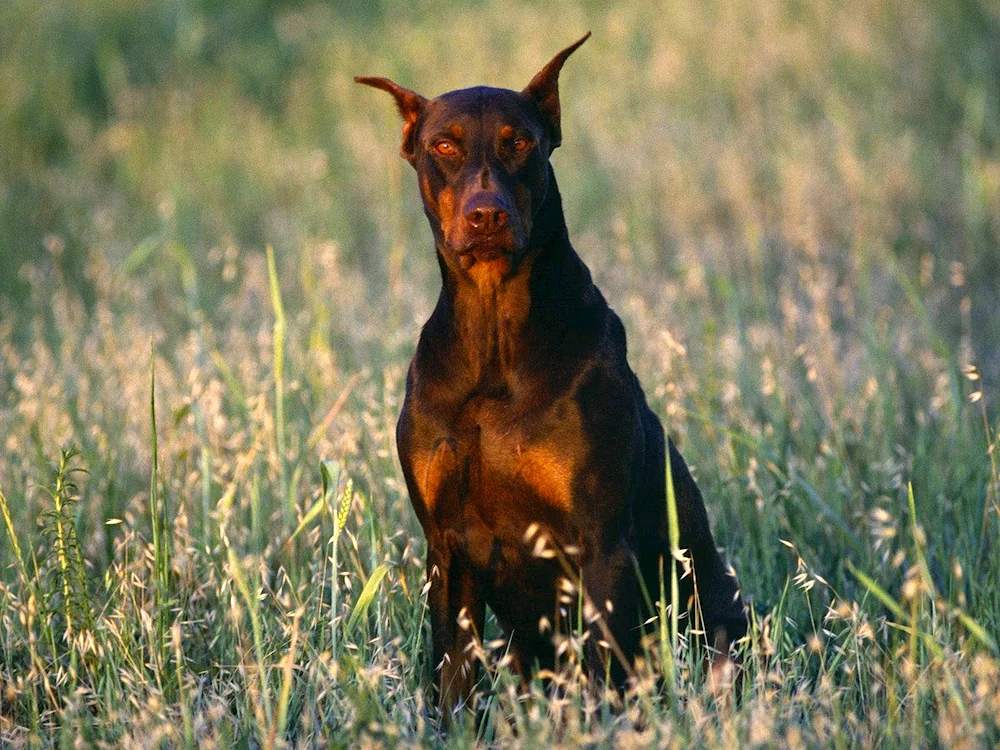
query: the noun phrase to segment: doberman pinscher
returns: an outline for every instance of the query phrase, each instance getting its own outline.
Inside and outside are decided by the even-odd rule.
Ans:
[[[670,561],[664,433],[626,359],[626,333],[571,245],[549,156],[562,142],[558,77],[563,64],[590,34],[556,55],[521,92],[482,86],[449,92],[430,100],[385,78],[357,77],[356,81],[392,93],[404,121],[401,154],[415,168],[444,283],[436,307],[424,327],[408,373],[405,402],[397,425],[397,446],[411,501],[426,537],[432,641],[442,711],[468,700],[475,684],[474,650],[488,603],[509,638],[510,651],[523,675],[535,667],[552,669],[556,658],[551,629],[584,614],[586,668],[599,680],[608,666],[614,683],[624,685],[639,650],[646,590],[657,599]],[[724,651],[747,630],[743,602],[715,547],[701,495],[681,455],[670,442],[670,467],[679,521],[680,544],[693,562],[693,574],[681,577],[680,602],[689,602],[697,584],[698,615],[713,644]],[[566,596],[574,577],[583,590]]]

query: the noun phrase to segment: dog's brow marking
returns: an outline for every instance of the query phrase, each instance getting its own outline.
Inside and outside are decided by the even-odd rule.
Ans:
[[[513,135],[513,127],[509,125],[506,125],[501,128],[499,133],[501,138],[508,139]]]
[[[454,193],[450,187],[446,187],[440,193],[438,197],[437,204],[438,215],[442,229],[446,237],[450,234],[449,228],[454,217]]]
[[[454,124],[449,127],[449,131],[455,139],[460,139],[464,134],[463,127],[457,124]]]
[[[438,208],[436,205],[437,201],[431,188],[429,179],[426,174],[421,174],[420,181],[423,194],[434,209]]]

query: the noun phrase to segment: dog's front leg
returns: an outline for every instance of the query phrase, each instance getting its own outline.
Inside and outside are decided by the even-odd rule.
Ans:
[[[587,624],[587,636],[585,651],[588,673],[591,679],[601,683],[607,675],[616,687],[624,688],[633,671],[632,661],[638,646],[639,631],[636,627],[639,589],[633,559],[629,547],[623,540],[615,547],[593,556],[583,567],[582,576],[586,596],[584,600],[584,619]]]
[[[436,671],[439,705],[445,722],[451,721],[453,711],[461,705],[468,705],[474,688],[477,668],[475,647],[481,637],[485,616],[485,602],[481,586],[476,579],[464,552],[463,521],[464,507],[459,455],[453,440],[440,439],[427,466],[423,488],[423,505],[430,512],[425,530],[428,542],[427,573],[429,585],[428,598],[431,617],[434,667]]]
[[[485,617],[485,603],[481,588],[474,576],[467,561],[450,550],[447,539],[442,538],[428,550],[427,573],[430,586],[428,597],[431,619],[434,662],[440,709],[445,722],[451,722],[454,709],[469,705],[475,683],[478,665],[475,650],[480,641]]]

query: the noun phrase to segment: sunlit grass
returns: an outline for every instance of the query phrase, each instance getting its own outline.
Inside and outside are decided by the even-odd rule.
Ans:
[[[0,338],[0,745],[254,746],[383,744],[665,746],[995,746],[1000,740],[1000,479],[998,449],[1000,185],[995,14],[974,3],[737,3],[457,5],[447,13],[413,4],[259,6],[101,2],[52,4],[13,1],[0,10]],[[525,699],[506,664],[495,621],[487,621],[478,711],[444,739],[433,706],[423,544],[395,456],[394,435],[408,359],[437,292],[437,269],[411,170],[397,155],[399,124],[390,104],[349,82],[355,74],[388,74],[428,95],[473,82],[521,87],[547,57],[590,27],[595,35],[567,66],[561,83],[566,139],[554,160],[573,240],[628,329],[630,358],[655,409],[695,470],[717,535],[754,611],[736,696],[723,701],[706,689],[699,639],[660,592],[650,592],[648,659],[624,698],[585,689],[577,669],[580,633],[559,633],[563,669],[554,693],[533,682]]]

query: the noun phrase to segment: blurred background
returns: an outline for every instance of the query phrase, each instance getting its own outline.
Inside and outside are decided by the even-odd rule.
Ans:
[[[839,334],[854,335],[886,305],[887,324],[914,326],[914,318],[892,319],[903,276],[926,307],[932,327],[952,351],[965,333],[977,363],[995,377],[1000,336],[1000,6],[987,0],[843,2],[461,3],[98,0],[8,0],[0,10],[0,291],[4,325],[18,331],[42,310],[24,309],[34,286],[58,284],[92,316],[104,271],[143,289],[141,301],[167,335],[181,335],[189,321],[187,302],[213,322],[268,243],[275,247],[285,279],[298,274],[306,262],[352,276],[349,306],[365,304],[364,320],[350,320],[381,339],[395,333],[369,305],[400,311],[434,292],[436,269],[409,167],[397,158],[398,127],[390,100],[351,84],[353,74],[388,75],[429,96],[479,82],[519,89],[553,53],[590,28],[595,36],[566,69],[562,86],[568,138],[554,159],[576,243],[606,284],[621,271],[665,283],[702,286],[712,305],[747,305],[744,315],[769,320],[781,315],[782,299],[821,308]],[[302,285],[288,283],[293,305]]]
[[[838,523],[862,527],[880,491],[923,473],[930,488],[965,487],[984,462],[951,479],[934,465],[942,434],[995,415],[1000,342],[1000,10],[981,0],[803,2],[465,3],[98,0],[9,0],[0,7],[0,423],[0,479],[31,517],[31,480],[61,444],[81,445],[96,505],[79,519],[104,540],[100,518],[125,514],[148,485],[148,346],[154,340],[169,423],[163,462],[182,505],[203,497],[205,516],[233,475],[233,460],[273,433],[274,317],[263,250],[273,246],[287,320],[286,441],[255,463],[265,484],[257,532],[285,494],[284,463],[288,462],[293,498],[316,487],[315,460],[336,456],[352,469],[395,523],[414,531],[399,481],[392,436],[407,361],[438,290],[438,270],[411,168],[398,157],[400,124],[389,96],[352,84],[354,74],[386,75],[429,96],[480,82],[519,89],[557,51],[590,28],[595,36],[567,65],[561,85],[566,137],[554,160],[573,240],[630,331],[631,358],[655,406],[716,494],[722,538],[743,537],[768,496],[755,475],[762,460],[733,437],[748,433],[779,457],[808,464]],[[825,531],[791,505],[774,518],[823,544]],[[971,518],[980,518],[981,495],[969,497]]]

